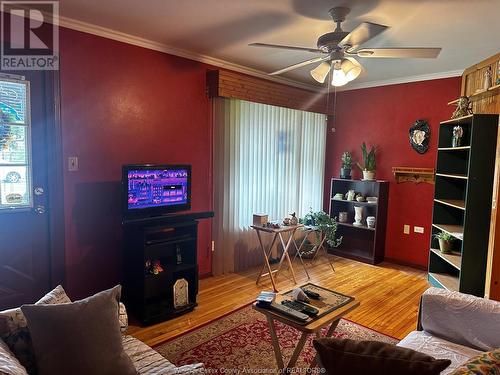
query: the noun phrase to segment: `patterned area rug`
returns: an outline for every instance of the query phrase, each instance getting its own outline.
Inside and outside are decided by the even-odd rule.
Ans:
[[[263,315],[253,310],[249,305],[227,315],[155,347],[158,352],[177,365],[182,365],[200,362],[204,363],[206,368],[218,373],[238,372],[253,372],[276,368],[276,362],[273,350],[267,321]],[[398,340],[352,322],[342,319],[334,333],[334,337],[362,340],[373,340],[396,344]],[[286,325],[276,322],[276,328],[282,350],[286,363],[290,357],[301,333]],[[312,344],[313,337],[310,335],[306,343],[297,363],[297,368],[307,368],[315,356],[315,350]],[[322,334],[326,334],[327,326]]]

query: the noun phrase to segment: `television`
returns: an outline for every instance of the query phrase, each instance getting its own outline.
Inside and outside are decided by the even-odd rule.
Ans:
[[[125,165],[122,167],[123,205],[123,210],[124,216],[156,216],[178,211],[189,210],[191,207],[191,165],[162,165],[144,164],[142,165]]]

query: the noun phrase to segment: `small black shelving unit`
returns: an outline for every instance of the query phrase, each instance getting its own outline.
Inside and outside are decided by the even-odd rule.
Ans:
[[[339,247],[329,249],[329,252],[336,255],[372,264],[376,264],[382,262],[384,258],[384,254],[388,196],[389,183],[386,181],[379,181],[351,180],[332,178],[331,181],[329,215],[338,220],[339,212],[348,212],[348,221],[345,223],[338,222],[337,233],[338,237],[342,236],[343,240]],[[378,197],[377,203],[360,202],[334,198],[337,193],[346,194],[350,189],[366,197]],[[354,219],[354,206],[362,206],[364,209],[362,226],[357,226],[353,225]],[[369,228],[366,224],[366,216],[376,216],[376,221],[375,228]]]
[[[124,244],[123,269],[123,298],[128,308],[139,321],[146,325],[163,321],[193,310],[197,305],[198,281],[197,244],[198,219],[213,217],[213,212],[200,212],[127,220],[123,220]],[[189,303],[181,308],[174,308],[174,298],[173,287],[175,282],[183,277],[188,283]],[[164,270],[156,275],[145,272],[145,265],[148,260],[159,260]]]
[[[484,296],[485,281],[489,234],[498,123],[498,115],[477,114],[440,122],[437,159],[436,164],[435,188],[428,274],[428,280],[432,285],[454,291],[458,291],[479,296]],[[451,255],[440,252],[438,241],[433,236],[441,231],[447,232],[455,238]],[[464,130],[460,147],[452,147],[453,129],[457,125]]]

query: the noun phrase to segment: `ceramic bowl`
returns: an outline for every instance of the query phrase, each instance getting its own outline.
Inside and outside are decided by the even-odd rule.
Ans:
[[[378,202],[378,198],[376,197],[367,197],[366,199],[368,203],[376,203]]]
[[[365,198],[361,196],[360,196],[355,199],[359,202],[364,202]]]

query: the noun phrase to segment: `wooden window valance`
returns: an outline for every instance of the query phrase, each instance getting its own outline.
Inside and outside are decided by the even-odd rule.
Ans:
[[[242,74],[230,71],[222,70],[211,70],[207,72],[207,92],[209,97],[220,97],[233,98],[283,107],[327,114],[327,97],[323,93],[310,91]]]

